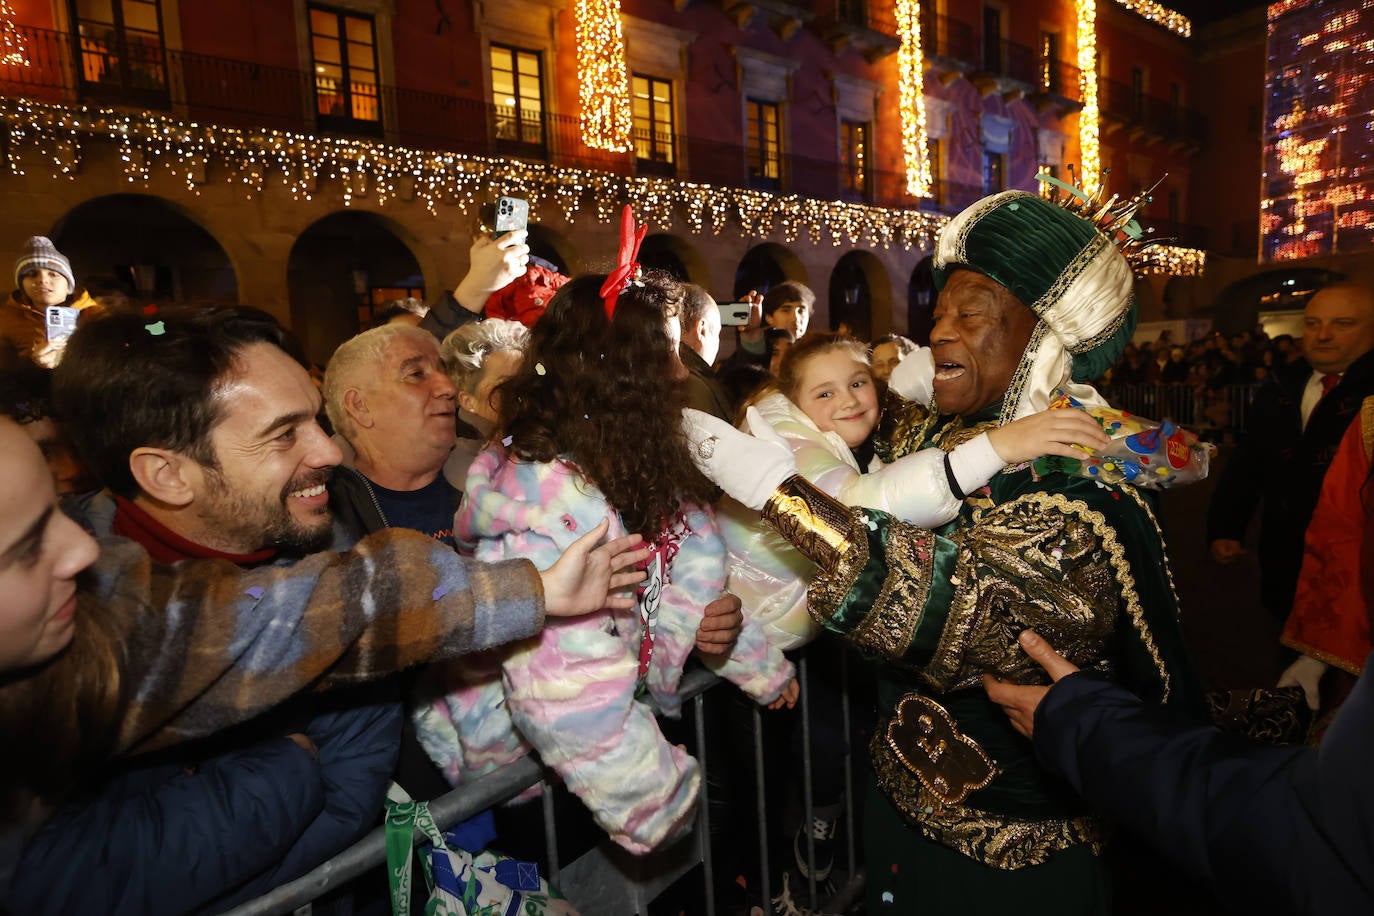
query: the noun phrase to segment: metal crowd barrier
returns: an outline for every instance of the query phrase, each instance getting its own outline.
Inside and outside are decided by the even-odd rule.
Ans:
[[[1100,393],[1114,406],[1152,420],[1170,420],[1208,438],[1219,440],[1244,433],[1256,388],[1254,384],[1221,386],[1212,388],[1180,384],[1129,384],[1101,386]]]
[[[708,785],[736,776],[726,767],[709,768],[708,736],[706,703],[731,701],[732,684],[713,690],[721,680],[702,668],[686,673],[679,693],[693,711],[695,748],[690,749],[702,766],[701,793],[697,803],[696,824],[689,835],[644,857],[632,856],[606,839],[568,865],[560,865],[554,802],[554,778],[533,755],[429,801],[430,812],[439,828],[444,831],[537,785],[541,787],[548,878],[584,916],[634,916],[647,913],[647,905],[690,871],[700,868],[707,916],[717,913],[715,864],[711,855],[712,815]],[[358,842],[301,877],[227,912],[232,916],[270,916],[274,914],[310,914],[312,902],[385,864],[384,829],[379,826]],[[732,813],[744,822],[727,825],[731,831],[758,830],[759,859],[753,904],[771,913],[770,901],[777,892],[770,863],[770,823],[763,723],[766,712],[751,702],[754,820],[751,824],[742,810]],[[828,898],[814,878],[816,851],[808,830],[806,850],[811,878],[791,891],[797,904],[822,912],[840,912],[861,892],[863,879],[856,855],[852,748],[843,756],[846,791],[844,796],[845,858],[836,850],[836,864],[847,863],[848,883]],[[811,693],[805,649],[797,657],[802,729],[802,811],[805,825],[812,821]],[[851,718],[847,659],[842,655],[841,727],[848,736]],[[412,842],[423,844],[427,839],[417,829]],[[825,644],[824,651],[841,651],[838,645]]]

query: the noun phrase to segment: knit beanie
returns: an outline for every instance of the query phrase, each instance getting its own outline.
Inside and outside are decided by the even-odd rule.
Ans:
[[[1098,377],[1118,359],[1133,335],[1136,319],[1133,270],[1120,249],[1093,221],[1027,191],[1008,191],[982,199],[954,217],[939,235],[933,261],[934,284],[940,290],[953,270],[968,269],[983,274],[1009,290],[1040,318],[1003,402],[1002,423],[1048,408],[1052,392],[1060,387],[1087,404],[1105,403],[1087,382]]]
[[[60,274],[67,280],[69,287],[69,294],[76,289],[76,281],[68,259],[58,251],[48,237],[34,236],[27,241],[23,253],[15,263],[15,288],[21,287],[23,276],[39,269],[47,269]]]

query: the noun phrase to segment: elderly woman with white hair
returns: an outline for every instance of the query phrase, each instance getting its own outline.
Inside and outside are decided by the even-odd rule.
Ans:
[[[522,364],[529,339],[529,329],[517,321],[492,318],[462,326],[445,337],[440,348],[440,355],[446,371],[457,391],[458,412],[457,423],[458,443],[452,461],[456,463],[460,454],[464,459],[461,465],[466,469],[486,442],[492,438],[499,411],[500,385],[515,374]]]

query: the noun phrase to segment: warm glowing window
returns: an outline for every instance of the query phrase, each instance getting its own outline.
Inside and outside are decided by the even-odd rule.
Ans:
[[[751,180],[764,184],[775,185],[781,178],[780,159],[781,149],[780,112],[778,104],[750,99],[746,101],[746,126],[749,173]]]
[[[73,0],[72,9],[83,89],[92,94],[118,96],[154,95],[165,98],[167,83],[161,13],[159,0]]]
[[[541,56],[538,52],[504,45],[492,44],[490,50],[492,98],[497,139],[525,144],[544,145]]]
[[[639,160],[670,164],[674,163],[674,150],[675,136],[673,116],[673,90],[671,81],[635,74],[632,78],[633,104],[633,131],[636,155]]]
[[[309,7],[312,55],[317,113],[327,124],[331,119],[336,124],[377,127],[381,122],[378,86],[378,70],[374,23],[372,17],[314,6]]]
[[[1060,43],[1060,37],[1058,32],[1041,32],[1040,53],[1040,76],[1041,88],[1048,92],[1059,94],[1061,90]]]
[[[842,120],[841,125],[841,155],[844,190],[863,195],[867,194],[869,147],[868,148],[869,124]]]
[[[927,144],[927,150],[931,181],[929,196],[939,204],[943,204],[945,191],[943,174],[942,141],[938,139],[928,139]]]

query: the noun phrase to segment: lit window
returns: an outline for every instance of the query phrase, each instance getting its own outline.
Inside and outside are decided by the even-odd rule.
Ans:
[[[379,103],[378,76],[374,23],[372,17],[313,6],[309,8],[312,58],[316,98],[316,111],[324,126],[377,128],[381,122]]]
[[[841,121],[841,159],[844,190],[864,196],[868,193],[867,176],[869,126],[864,123]]]
[[[777,187],[781,180],[780,157],[780,113],[778,104],[749,99],[746,102],[747,151],[750,181],[766,187]]]
[[[1059,33],[1046,31],[1041,33],[1041,59],[1040,76],[1041,88],[1048,92],[1058,94],[1061,90],[1061,74],[1059,44]]]
[[[160,5],[158,0],[75,0],[73,11],[83,92],[87,95],[166,102],[167,82]]]
[[[544,135],[541,58],[539,52],[495,44],[490,47],[492,98],[497,140],[525,145],[544,146]]]
[[[635,74],[632,78],[633,100],[633,130],[636,155],[639,160],[670,165],[674,163],[675,134],[673,116],[673,92],[671,81]]]

